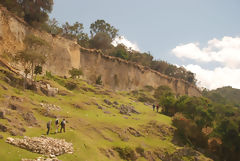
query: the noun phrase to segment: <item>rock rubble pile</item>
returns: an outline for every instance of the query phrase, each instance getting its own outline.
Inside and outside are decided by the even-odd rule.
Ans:
[[[6,142],[8,143],[16,146],[27,150],[32,152],[46,155],[57,156],[61,155],[65,153],[73,153],[73,147],[72,143],[69,143],[67,142],[63,139],[55,139],[48,137],[43,136],[39,137],[29,137],[25,136],[23,139],[13,138],[7,138]]]
[[[41,107],[46,108],[48,112],[49,111],[60,111],[61,109],[61,107],[53,104],[50,104],[40,103]]]

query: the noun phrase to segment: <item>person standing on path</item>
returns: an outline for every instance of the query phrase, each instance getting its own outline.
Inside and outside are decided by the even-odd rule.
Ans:
[[[47,122],[47,136],[49,134],[51,126],[51,122],[53,122],[51,120]]]
[[[59,123],[58,117],[55,122],[56,129],[55,133],[59,132],[58,131]]]
[[[60,132],[61,134],[62,130],[65,132],[65,126],[66,122],[64,118],[61,122],[61,127]]]

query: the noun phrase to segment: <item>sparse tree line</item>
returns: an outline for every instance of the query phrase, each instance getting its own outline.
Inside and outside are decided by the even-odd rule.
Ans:
[[[159,102],[162,107],[162,113],[169,116],[172,116],[173,125],[177,128],[177,132],[178,136],[177,140],[179,140],[183,143],[193,147],[193,148],[200,149],[208,156],[216,160],[222,160],[233,161],[240,160],[240,109],[235,106],[221,103],[221,100],[217,101],[215,99],[213,103],[213,101],[205,97],[196,97],[182,96],[177,98],[172,92],[170,88],[166,86],[160,86],[155,92],[154,96]]]

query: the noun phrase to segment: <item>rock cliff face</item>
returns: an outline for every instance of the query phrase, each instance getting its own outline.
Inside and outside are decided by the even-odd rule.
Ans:
[[[44,70],[50,71],[54,74],[62,76],[69,76],[68,72],[72,67],[77,68],[82,68],[84,75],[84,77],[92,82],[95,82],[97,77],[101,76],[104,86],[116,90],[131,90],[140,89],[147,85],[151,86],[156,88],[161,85],[166,85],[173,89],[176,93],[182,95],[187,94],[193,96],[201,96],[200,92],[197,88],[182,80],[171,78],[152,70],[130,62],[104,55],[94,50],[84,50],[80,52],[81,47],[74,41],[71,41],[58,36],[54,37],[47,33],[35,30],[27,25],[25,22],[9,12],[4,8],[0,6],[0,55],[4,53],[15,53],[23,49],[25,45],[23,41],[27,34],[33,34],[43,39],[49,43],[52,48],[45,66],[44,65]]]

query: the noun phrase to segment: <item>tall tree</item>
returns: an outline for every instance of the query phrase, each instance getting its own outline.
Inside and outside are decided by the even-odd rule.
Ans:
[[[48,51],[50,48],[50,47],[47,42],[33,35],[27,35],[24,41],[26,45],[26,46],[25,50],[22,51],[17,54],[15,58],[16,58],[16,61],[20,62],[24,68],[24,75],[25,73],[24,80],[24,89],[26,86],[26,81],[29,73],[30,74],[31,72],[31,78],[33,79],[34,70],[36,66],[42,65],[45,64],[47,56]]]
[[[103,20],[98,20],[96,21],[90,25],[90,33],[92,38],[98,33],[104,33],[108,34],[111,39],[113,40],[118,34],[118,29],[117,29],[113,26],[112,26],[108,23]]]
[[[48,15],[52,10],[53,4],[53,0],[17,0],[20,4],[22,7],[25,14],[24,15],[24,19],[31,24],[35,22],[41,22],[39,23],[46,22],[48,19]]]

